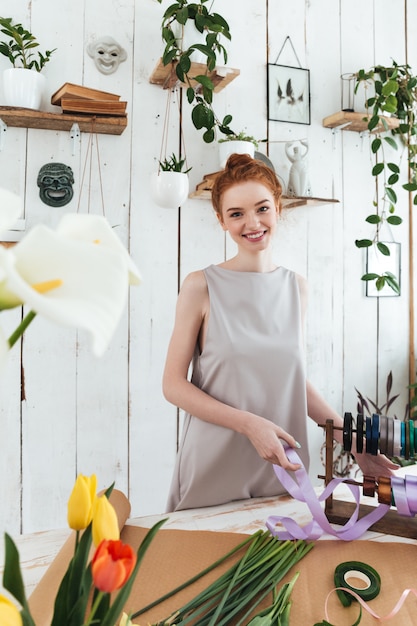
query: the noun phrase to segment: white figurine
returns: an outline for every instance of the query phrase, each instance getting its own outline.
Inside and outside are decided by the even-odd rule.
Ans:
[[[300,142],[305,148],[304,154],[300,152],[298,146],[293,146],[293,142],[286,142],[285,147],[286,155],[292,164],[290,169],[287,190],[287,195],[293,197],[312,196],[311,186],[309,180],[307,168],[307,161],[306,156],[308,152],[308,140],[300,140]],[[289,151],[292,147],[292,153]]]

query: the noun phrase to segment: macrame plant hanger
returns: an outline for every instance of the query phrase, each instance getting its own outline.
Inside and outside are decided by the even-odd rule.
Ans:
[[[93,118],[91,131],[89,135],[85,158],[83,168],[78,201],[77,212],[80,212],[81,203],[86,175],[88,170],[87,203],[86,212],[90,214],[91,202],[91,192],[93,172],[94,141],[95,139],[95,147],[99,184],[101,204],[101,212],[104,218],[106,217],[105,212],[104,198],[102,181],[101,166],[99,145],[97,133],[95,129],[95,118]]]
[[[186,168],[188,170],[187,158],[184,137],[182,127],[182,112],[180,104],[179,91],[176,87],[173,89],[167,89],[167,96],[164,120],[162,137],[158,168],[159,173],[161,170],[161,162],[167,161],[167,155],[169,132],[170,114],[173,94],[175,93],[177,102],[179,124],[180,146],[180,150],[179,159],[183,154]]]

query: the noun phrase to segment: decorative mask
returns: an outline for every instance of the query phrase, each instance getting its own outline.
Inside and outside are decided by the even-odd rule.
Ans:
[[[53,162],[43,165],[38,173],[37,184],[40,189],[39,194],[42,201],[49,206],[54,207],[60,207],[69,203],[73,196],[73,190],[72,186],[74,182],[73,170],[66,164]]]
[[[115,72],[118,68],[121,62],[125,61],[127,57],[126,50],[110,36],[105,36],[98,40],[90,43],[87,48],[87,51],[89,55],[94,61],[97,68],[102,74],[110,74]]]

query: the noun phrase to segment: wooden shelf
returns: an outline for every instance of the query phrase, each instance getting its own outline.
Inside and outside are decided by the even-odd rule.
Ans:
[[[283,209],[289,209],[307,205],[316,206],[328,203],[337,203],[340,201],[336,199],[329,199],[306,196],[304,197],[291,197],[283,195],[281,199]],[[215,179],[220,172],[215,172],[204,176],[203,181],[197,185],[195,190],[189,194],[189,198],[204,199],[211,200],[211,190]]]
[[[339,111],[323,119],[323,126],[327,128],[340,128],[341,130],[345,130],[359,132],[367,131],[368,115],[363,112],[359,112]],[[386,122],[388,130],[396,128],[399,126],[400,122],[398,118],[392,117],[381,116]],[[381,122],[372,132],[374,133],[384,131],[385,129]]]
[[[240,70],[226,67],[216,68],[212,71],[207,73],[207,68],[206,64],[192,62],[190,71],[188,74],[191,79],[196,76],[201,75],[207,75],[215,85],[214,90],[215,94],[220,91],[225,87],[240,74]],[[182,87],[188,87],[188,85],[180,82],[177,77],[175,71],[176,61],[166,66],[163,63],[161,58],[153,71],[149,79],[149,83],[161,86],[165,89],[171,89],[178,85]],[[200,86],[196,82],[195,86]]]
[[[74,124],[78,124],[80,131],[85,132],[91,132],[103,134],[121,135],[127,125],[127,116],[79,115],[44,112],[31,109],[7,107],[8,106],[0,106],[0,117],[7,126],[16,127],[53,130],[63,130],[70,131]]]

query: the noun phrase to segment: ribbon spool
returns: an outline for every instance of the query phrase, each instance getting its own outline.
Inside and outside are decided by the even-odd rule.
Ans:
[[[404,422],[394,418],[380,415],[375,413],[371,416],[366,417],[362,414],[358,414],[356,420],[356,428],[354,428],[354,421],[351,413],[345,412],[343,420],[343,447],[345,452],[352,452],[352,446],[353,432],[356,432],[356,452],[361,453],[365,450],[366,453],[376,456],[379,452],[390,457],[395,456],[405,458],[407,461],[417,455],[417,436],[413,433],[416,427],[413,420],[408,420]]]
[[[366,602],[373,599],[379,594],[381,586],[381,581],[378,572],[368,564],[356,561],[348,561],[340,564],[336,567],[334,575],[334,580],[337,590],[337,594],[343,606],[347,607],[351,605],[352,601],[356,601],[355,597],[340,588],[344,588],[354,592]],[[363,585],[358,586],[354,584],[354,580],[362,581]]]

